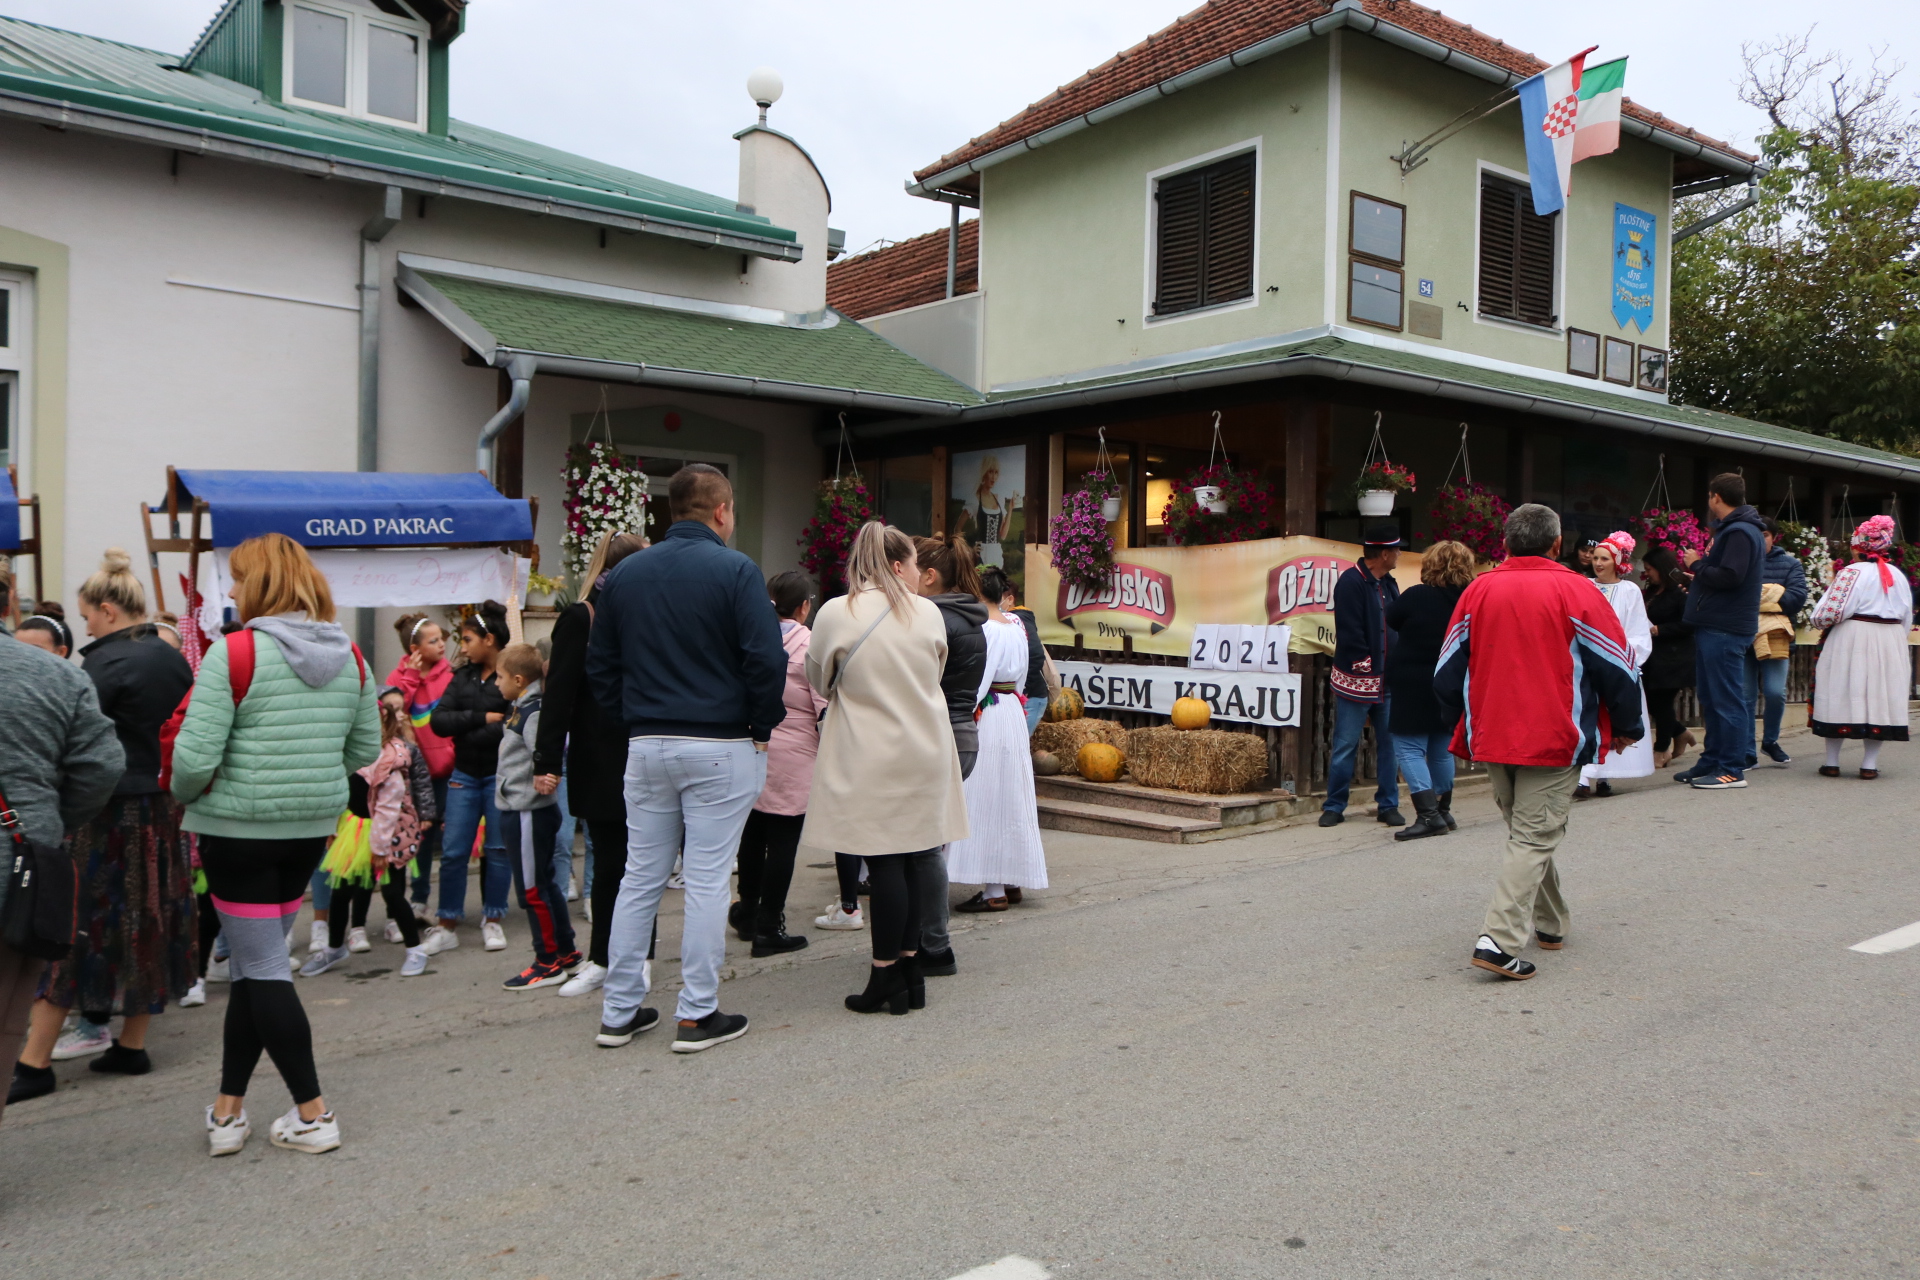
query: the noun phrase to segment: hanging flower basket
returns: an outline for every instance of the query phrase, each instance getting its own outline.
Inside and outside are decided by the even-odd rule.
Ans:
[[[645,534],[648,521],[646,502],[649,479],[636,462],[623,456],[610,442],[589,440],[569,447],[562,475],[566,485],[565,512],[566,526],[561,543],[564,571],[577,582],[586,569],[601,537],[606,531]]]
[[[1776,543],[1800,560],[1808,582],[1807,600],[1795,622],[1798,627],[1809,627],[1812,610],[1832,580],[1835,572],[1835,564],[1830,542],[1817,527],[1788,519],[1781,519],[1779,523],[1780,533]]]
[[[1413,470],[1382,460],[1365,465],[1353,488],[1362,516],[1383,516],[1391,514],[1395,497],[1401,493],[1412,493],[1416,491],[1416,477]]]
[[[1084,492],[1093,498],[1099,507],[1103,520],[1110,522],[1118,520],[1121,516],[1123,501],[1120,484],[1110,469],[1096,469],[1085,474],[1083,488]]]
[[[1162,514],[1170,545],[1197,546],[1248,541],[1271,534],[1273,499],[1272,487],[1256,473],[1233,472],[1223,464],[1206,467],[1171,483],[1172,494]]]
[[[856,471],[839,479],[820,482],[814,513],[798,541],[802,549],[801,564],[821,585],[823,593],[843,589],[846,563],[855,536],[861,526],[874,518],[868,490]]]
[[[1452,540],[1467,546],[1481,562],[1500,563],[1505,559],[1504,526],[1512,508],[1502,497],[1483,484],[1464,480],[1446,484],[1436,495],[1429,514],[1430,534],[1435,541]]]
[[[1700,524],[1695,514],[1691,510],[1656,507],[1649,507],[1631,521],[1631,529],[1649,550],[1656,546],[1665,546],[1684,562],[1687,551],[1705,551],[1710,540],[1709,534]]]
[[[1114,567],[1114,548],[1108,520],[1101,508],[1103,501],[1090,487],[1063,496],[1060,513],[1050,520],[1049,531],[1051,560],[1063,583],[1087,590],[1096,590],[1110,580]]]

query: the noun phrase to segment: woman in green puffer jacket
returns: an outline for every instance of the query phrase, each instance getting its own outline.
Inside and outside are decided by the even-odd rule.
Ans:
[[[173,751],[171,791],[185,807],[182,829],[199,834],[200,857],[230,951],[231,982],[219,1095],[205,1116],[214,1156],[238,1153],[250,1132],[243,1096],[263,1048],[278,1067],[297,1105],[269,1127],[273,1145],[316,1154],[340,1146],[339,1129],[319,1090],[308,1021],[294,989],[285,941],[310,876],[319,863],[348,797],[347,775],[374,762],[381,746],[375,691],[362,658],[337,623],[329,587],[302,547],[282,534],[268,534],[245,541],[231,554],[232,598],[254,644],[253,674],[237,704],[230,679],[229,640],[212,647],[202,663]]]

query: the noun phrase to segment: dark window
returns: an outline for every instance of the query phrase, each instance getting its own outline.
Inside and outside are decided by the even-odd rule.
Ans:
[[[10,335],[10,305],[13,292],[9,289],[0,288],[0,348],[6,348],[11,346]]]
[[[1159,181],[1155,194],[1158,213],[1154,315],[1166,315],[1248,298],[1253,295],[1255,161],[1250,153]]]
[[[1556,214],[1543,217],[1534,213],[1530,188],[1490,174],[1483,174],[1481,189],[1478,298],[1480,314],[1545,326],[1554,325],[1554,246]]]

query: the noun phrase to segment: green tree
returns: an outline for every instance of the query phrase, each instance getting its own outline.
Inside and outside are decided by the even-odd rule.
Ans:
[[[1803,37],[1747,49],[1742,99],[1765,112],[1771,126],[1760,142],[1766,166],[1756,206],[1677,244],[1674,255],[1672,392],[1683,402],[1904,452],[1920,453],[1920,118],[1894,90],[1899,67],[1883,68],[1879,59],[1861,73],[1833,55],[1813,57]],[[1728,204],[1730,194],[1693,197],[1676,206],[1676,223],[1683,226]]]

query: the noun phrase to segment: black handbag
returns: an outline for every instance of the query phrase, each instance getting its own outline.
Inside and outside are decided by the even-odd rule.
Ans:
[[[0,907],[0,940],[13,949],[36,959],[61,960],[71,952],[78,933],[79,872],[74,859],[63,849],[29,840],[4,795],[0,792],[0,827],[10,839],[3,845],[6,871],[6,895]]]

